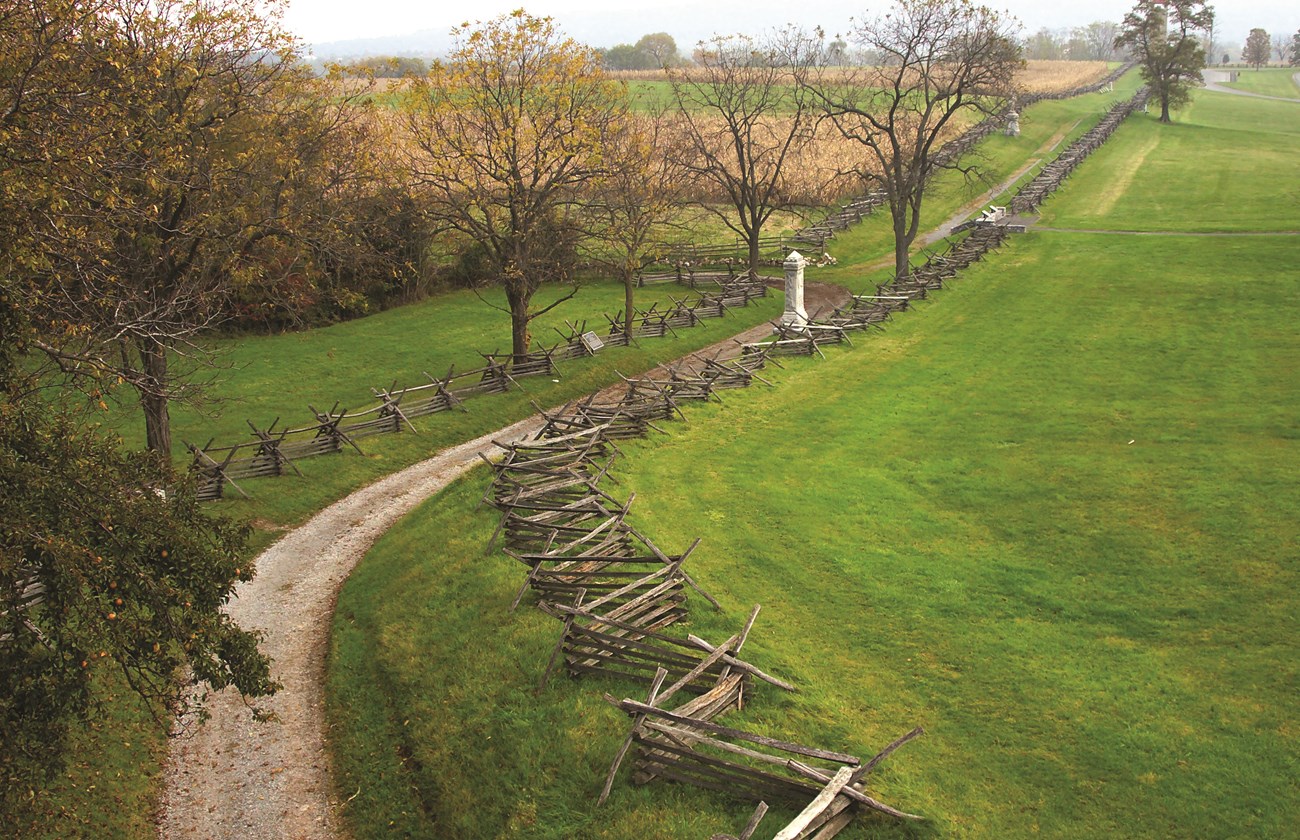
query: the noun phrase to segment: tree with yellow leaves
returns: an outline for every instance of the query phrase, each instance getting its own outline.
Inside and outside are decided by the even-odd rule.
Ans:
[[[533,296],[545,281],[569,281],[569,267],[560,256],[586,229],[582,194],[606,170],[605,145],[627,110],[624,87],[605,76],[598,53],[561,34],[550,18],[534,18],[521,10],[483,23],[462,25],[455,33],[456,45],[448,61],[436,63],[427,76],[417,80],[405,102],[405,123],[413,141],[410,167],[438,231],[480,248],[494,280],[504,289],[512,327],[512,352],[519,357],[528,351],[531,321],[572,295],[573,291],[538,311],[531,306]]]

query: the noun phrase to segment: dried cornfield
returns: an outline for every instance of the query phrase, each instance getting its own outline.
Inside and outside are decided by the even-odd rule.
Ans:
[[[1037,94],[1061,92],[1092,83],[1104,77],[1109,70],[1107,63],[1099,61],[1066,61],[1030,60],[1015,80],[1019,88],[1028,94]],[[614,79],[626,82],[668,82],[667,76],[662,69],[629,71],[610,71],[609,75]],[[703,79],[703,73],[692,68],[680,68],[674,71],[692,80]]]

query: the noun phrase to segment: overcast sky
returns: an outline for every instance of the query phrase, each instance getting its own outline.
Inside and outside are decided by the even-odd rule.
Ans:
[[[442,0],[289,0],[284,23],[305,41],[313,43],[406,34],[429,29],[441,33],[462,22],[486,19],[522,6],[531,14],[554,16],[567,34],[598,47],[633,41],[647,32],[665,31],[674,36],[684,53],[697,41],[710,35],[740,32],[755,34],[791,22],[810,28],[819,25],[831,33],[847,29],[850,17],[869,17],[886,8],[885,0],[811,0],[803,3],[769,0],[657,0],[536,0],[532,2],[485,0],[453,3]],[[1027,34],[1041,28],[1071,27],[1098,20],[1119,21],[1133,4],[1132,0],[1097,0],[1057,4],[1043,0],[985,0],[986,5],[1007,11],[1021,21]],[[1250,29],[1259,25],[1273,34],[1295,33],[1300,27],[1300,0],[1236,0],[1215,3],[1218,21],[1216,36],[1218,41],[1243,43]]]

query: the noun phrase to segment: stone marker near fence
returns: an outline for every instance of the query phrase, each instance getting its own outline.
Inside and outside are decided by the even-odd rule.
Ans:
[[[808,324],[808,316],[804,306],[804,269],[808,262],[798,251],[792,251],[783,263],[785,278],[785,309],[778,322],[780,327],[791,327],[802,328]]]

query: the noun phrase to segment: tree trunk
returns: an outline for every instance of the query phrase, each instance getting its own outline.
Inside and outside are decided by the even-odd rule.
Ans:
[[[894,230],[895,272],[896,279],[906,279],[910,273],[910,263],[909,259],[910,241],[905,208],[900,208],[896,210],[891,209]]]
[[[756,276],[759,268],[760,250],[759,240],[761,231],[761,228],[754,228],[749,232],[748,253],[748,265],[750,276]]]
[[[148,341],[141,344],[139,351],[145,382],[138,387],[146,428],[146,447],[170,460],[171,446],[169,403],[167,393],[168,377],[166,347],[157,341]]]
[[[624,326],[625,334],[630,338],[632,334],[635,299],[634,271],[625,265],[622,270],[625,293],[624,320]]]
[[[507,298],[510,308],[512,340],[512,353],[517,363],[522,362],[526,356],[531,339],[529,328],[530,321],[529,314],[529,305],[531,296],[507,289]]]

